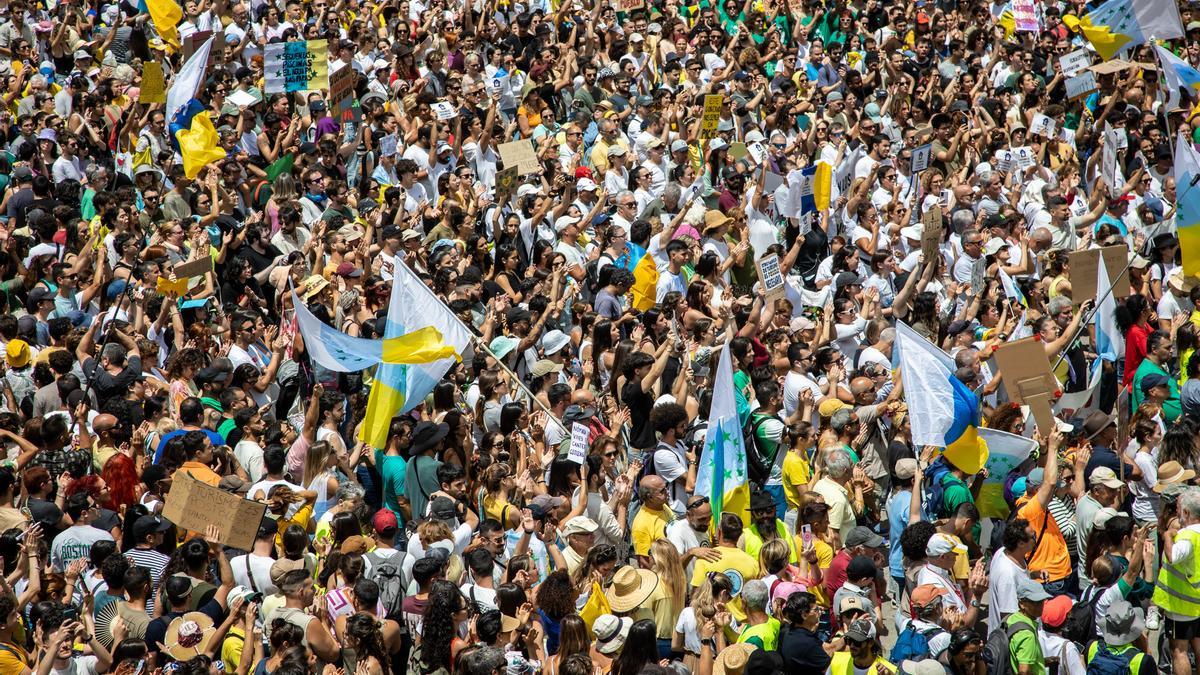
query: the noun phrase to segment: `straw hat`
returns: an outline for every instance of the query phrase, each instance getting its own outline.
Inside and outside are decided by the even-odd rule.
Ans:
[[[1195,470],[1185,469],[1177,462],[1173,460],[1164,463],[1159,467],[1158,474],[1158,480],[1156,484],[1152,489],[1155,493],[1161,493],[1168,485],[1184,483],[1196,477]]]
[[[302,290],[302,295],[305,301],[317,295],[329,285],[329,281],[320,275],[312,275],[303,281]]]
[[[658,575],[650,570],[639,569],[626,565],[617,570],[614,575],[612,584],[605,592],[611,608],[615,612],[628,612],[644,604],[659,584]]]
[[[723,649],[714,661],[713,675],[742,675],[751,655],[756,647],[749,643],[736,643]]]
[[[213,620],[203,612],[189,612],[181,616],[173,619],[167,629],[164,642],[168,654],[177,661],[186,661],[207,651],[208,643],[215,632]]]

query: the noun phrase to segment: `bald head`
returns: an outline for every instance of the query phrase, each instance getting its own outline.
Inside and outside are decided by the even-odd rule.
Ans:
[[[1039,227],[1032,232],[1030,236],[1030,240],[1035,251],[1041,251],[1048,250],[1051,245],[1052,240],[1052,236],[1049,230],[1043,227]]]
[[[851,393],[856,397],[873,389],[874,388],[874,384],[870,378],[864,377],[855,377],[850,384]]]
[[[666,502],[668,497],[665,480],[659,476],[655,475],[648,475],[639,482],[639,498],[645,506],[654,509],[660,509]]]

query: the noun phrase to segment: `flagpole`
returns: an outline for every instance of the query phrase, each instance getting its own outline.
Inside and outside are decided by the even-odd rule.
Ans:
[[[1108,289],[1103,296],[1097,299],[1095,304],[1085,320],[1081,321],[1072,338],[1065,344],[1069,345],[1077,340],[1079,336],[1091,323],[1101,305],[1113,291],[1115,285],[1111,282]],[[1064,348],[1060,353],[1057,359],[1050,369],[1053,373],[1065,358],[1068,349]],[[1125,266],[1117,276],[1118,280],[1127,273],[1133,261],[1131,256]]]

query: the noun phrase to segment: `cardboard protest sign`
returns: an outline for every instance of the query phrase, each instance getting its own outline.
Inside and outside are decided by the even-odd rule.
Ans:
[[[1125,245],[1117,245],[1096,249],[1090,249],[1068,253],[1069,269],[1073,304],[1079,305],[1088,300],[1094,299],[1097,291],[1096,284],[1100,257],[1103,256],[1114,298],[1119,300],[1131,294],[1131,287],[1127,271],[1128,249]]]
[[[921,245],[925,263],[930,264],[938,253],[940,244],[943,237],[943,215],[941,209],[937,207],[932,207],[924,213],[921,220],[923,227]]]
[[[1030,405],[1039,431],[1048,436],[1055,428],[1051,404],[1052,399],[1060,389],[1059,383],[1052,373],[1043,342],[1038,336],[1005,343],[996,349],[994,357],[1009,399],[1020,405]]]
[[[784,285],[785,281],[781,270],[779,256],[775,254],[770,254],[759,259],[757,263],[757,271],[764,295],[769,299],[776,299],[785,295]]]
[[[331,116],[338,119],[351,108],[354,100],[354,90],[355,76],[354,69],[348,65],[346,65],[332,73],[330,77],[329,93],[330,101],[329,107]]]
[[[532,143],[528,140],[520,140],[511,142],[500,144],[498,150],[505,168],[516,167],[522,175],[537,173],[540,168]]]
[[[211,256],[207,255],[203,255],[196,259],[178,264],[173,269],[177,279],[181,280],[203,275],[213,271],[213,261]]]
[[[253,547],[257,532],[266,510],[265,504],[246,499],[201,482],[182,472],[176,472],[162,512],[163,517],[185,530],[203,533],[208,525],[217,525],[220,529],[219,542],[228,547],[249,550]]]
[[[143,65],[143,70],[139,94],[139,102],[148,104],[159,103],[166,103],[165,82],[161,63],[154,61],[145,61]]]
[[[626,13],[642,9],[645,5],[645,0],[614,0],[612,6],[619,12],[626,12]]]
[[[514,191],[518,176],[518,169],[515,165],[497,171],[495,181],[495,189],[497,201],[502,201],[508,198]]]

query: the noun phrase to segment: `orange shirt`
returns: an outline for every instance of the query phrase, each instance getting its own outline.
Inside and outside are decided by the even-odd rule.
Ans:
[[[199,481],[215,487],[219,487],[221,476],[212,471],[208,466],[197,462],[189,461],[182,464],[179,470],[184,473]]]
[[[1041,532],[1045,530],[1028,566],[1030,572],[1047,572],[1050,581],[1059,581],[1071,575],[1071,563],[1065,540],[1055,520],[1036,498],[1030,498],[1018,507],[1018,516],[1028,521],[1036,539]]]

